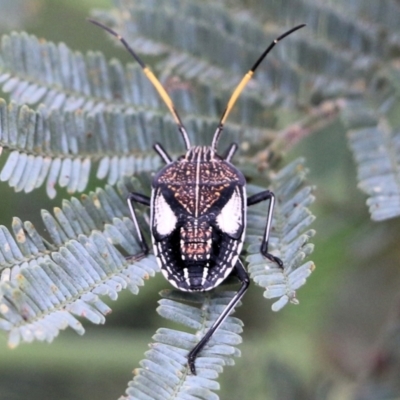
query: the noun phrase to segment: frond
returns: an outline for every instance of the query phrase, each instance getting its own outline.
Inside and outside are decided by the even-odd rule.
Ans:
[[[117,60],[107,62],[101,53],[76,54],[63,44],[56,45],[25,34],[3,36],[0,52],[0,81],[4,91],[10,93],[10,103],[0,100],[0,147],[9,150],[9,156],[0,174],[0,180],[8,182],[17,191],[29,192],[45,184],[49,197],[56,196],[55,186],[65,187],[69,193],[85,191],[92,165],[98,162],[97,177],[115,185],[123,177],[146,173],[147,181],[135,179],[133,185],[148,186],[149,172],[160,168],[160,159],[152,150],[153,143],[161,142],[173,158],[183,152],[176,126],[166,114],[164,106],[137,65],[122,66]],[[124,197],[131,191],[132,184],[119,183],[116,190],[110,186],[64,203],[52,213],[41,211],[48,238],[43,237],[31,223],[14,218],[11,231],[0,226],[0,329],[8,331],[10,347],[35,340],[51,341],[68,326],[83,335],[85,329],[75,316],[84,317],[92,323],[103,323],[110,309],[99,297],[104,295],[115,301],[120,290],[127,288],[135,294],[147,278],[159,270],[153,256],[142,254]],[[262,49],[283,30],[277,26],[267,32],[261,24],[242,15],[224,10],[217,4],[196,3],[191,0],[176,0],[173,6],[145,1],[117,1],[118,10],[104,21],[124,34],[137,50],[162,56],[158,66],[168,74],[174,73],[190,80],[199,94],[193,97],[189,91],[172,90],[172,97],[188,116],[183,118],[192,143],[209,144],[227,97]],[[161,316],[183,325],[194,333],[162,328],[156,332],[153,343],[127,390],[127,399],[217,399],[218,376],[240,353],[236,347],[241,341],[242,322],[229,316],[196,360],[197,376],[189,374],[186,356],[220,314],[234,294],[220,288],[212,293],[191,294],[175,291],[163,291],[158,311]],[[328,88],[321,96],[329,97],[333,87],[346,92],[354,60],[344,51],[325,51],[326,59],[317,65],[311,62],[323,46],[307,38],[291,37],[272,56],[268,68],[260,72],[243,97],[240,110],[226,126],[227,135],[222,136],[220,154],[230,142],[237,142],[245,148],[265,148],[273,135],[265,126],[274,126],[283,106],[292,106],[307,97],[308,88]],[[314,249],[308,242],[315,232],[307,228],[314,218],[307,208],[313,201],[312,188],[304,187],[305,173],[302,160],[298,160],[271,177],[269,187],[277,196],[270,247],[285,262],[283,271],[258,253],[267,217],[265,204],[250,208],[248,213],[246,247],[249,273],[254,281],[265,289],[264,297],[279,299],[271,306],[276,311],[289,302],[296,303],[295,291],[304,284],[314,267],[313,263],[303,261]],[[148,235],[148,215],[139,215],[139,223]],[[254,185],[248,187],[250,194],[266,189]],[[336,75],[332,80],[327,79],[333,69]],[[209,46],[210,38],[216,46]],[[124,18],[134,16],[133,21]]]
[[[398,70],[393,69],[378,73],[375,83],[368,94],[379,104],[377,109],[372,103],[359,99],[348,103],[346,108],[343,112],[343,118],[347,128],[350,147],[357,165],[358,173],[359,188],[369,196],[367,202],[372,219],[378,221],[396,217],[400,215],[400,122],[398,118],[400,78]]]
[[[266,34],[262,29],[251,29],[251,23],[235,18],[226,10],[215,4],[204,4],[183,0],[173,4],[129,1],[116,2],[117,8],[114,12],[96,12],[94,16],[123,34],[129,42],[137,51],[149,54],[161,54],[164,58],[155,67],[164,76],[180,76],[195,93],[196,109],[191,111],[187,104],[188,90],[180,91],[171,84],[171,93],[179,110],[198,113],[218,118],[222,112],[231,92],[263,50],[281,31]],[[301,89],[311,86],[308,75],[299,72],[287,59],[297,51],[293,49],[299,42],[289,36],[288,41],[293,42],[290,53],[285,42],[286,49],[272,52],[268,68],[260,68],[255,77],[256,81],[250,83],[239,99],[240,107],[231,114],[229,120],[246,126],[265,127],[273,127],[277,119],[275,110],[283,105],[292,105],[294,93],[305,92]],[[167,30],[170,34],[164,35]]]
[[[325,7],[325,3],[320,5],[321,10],[326,16],[329,29],[324,34],[324,36],[330,35],[338,45],[347,47],[356,54],[364,54],[362,62],[366,62],[368,58],[374,58],[382,60],[386,60],[391,58],[396,55],[391,51],[397,46],[397,26],[396,21],[400,16],[400,8],[398,3],[390,1],[381,2],[379,6],[373,2],[365,2],[358,0],[352,1],[351,3],[341,0],[337,1],[330,1]],[[387,36],[385,41],[387,45],[383,45],[382,39],[380,33],[382,29],[385,29]]]
[[[224,365],[234,365],[232,357],[241,355],[236,346],[241,343],[242,322],[231,316],[226,319],[196,360],[196,376],[191,375],[187,363],[187,355],[217,318],[229,302],[235,293],[227,291],[207,293],[190,294],[173,290],[168,290],[161,293],[164,298],[159,303],[158,313],[168,319],[183,325],[196,332],[189,333],[163,328],[159,329],[153,337],[155,342],[150,345],[150,350],[145,354],[147,358],[140,362],[141,368],[134,371],[136,376],[128,385],[127,396],[121,399],[219,399],[212,391],[219,390],[219,384],[215,381],[223,370]]]
[[[269,244],[269,251],[281,258],[284,264],[283,269],[260,254],[260,246],[267,218],[267,206],[263,204],[250,207],[248,211],[248,225],[246,241],[248,245],[247,250],[249,254],[247,257],[249,273],[257,285],[265,288],[264,297],[269,298],[280,298],[272,306],[273,311],[278,311],[289,302],[298,304],[296,297],[296,290],[305,284],[306,279],[315,268],[313,262],[309,261],[304,263],[304,259],[313,252],[313,245],[307,242],[315,234],[314,230],[307,229],[315,218],[307,208],[314,200],[312,193],[312,187],[304,187],[306,171],[304,167],[304,160],[300,159],[291,163],[274,176],[272,176],[269,187],[276,195],[276,204],[274,212],[272,229]],[[250,194],[262,191],[261,187],[249,186]]]
[[[32,104],[43,103],[47,110],[58,110],[68,112],[99,112],[110,111],[129,114],[133,112],[144,111],[166,115],[165,106],[159,98],[156,92],[139,67],[135,62],[124,67],[116,58],[108,62],[100,52],[90,52],[84,55],[78,52],[74,52],[62,43],[58,45],[40,40],[34,36],[23,33],[14,33],[2,37],[0,52],[0,83],[4,92],[9,93],[10,99],[18,104]],[[202,119],[215,118],[217,123],[222,110],[219,105],[218,92],[215,87],[209,85],[196,91],[196,96],[191,95],[188,91],[177,91],[173,96],[184,111]],[[265,126],[265,117],[262,125],[254,120],[254,115],[261,115],[266,105],[254,98],[246,107],[246,113],[236,120],[243,124],[257,126]],[[176,62],[179,57],[171,54],[171,60]],[[87,29],[97,29],[89,24]]]
[[[100,189],[79,201],[73,198],[70,202],[64,201],[62,209],[58,208],[54,209],[54,218],[48,211],[42,211],[43,222],[51,239],[50,243],[42,237],[30,222],[23,223],[15,217],[13,221],[14,238],[5,226],[0,228],[0,269],[1,273],[0,294],[0,328],[9,332],[9,346],[14,347],[21,341],[43,340],[52,341],[60,330],[69,326],[82,335],[84,330],[81,324],[73,315],[84,317],[94,323],[104,323],[104,316],[112,310],[97,296],[105,295],[115,300],[119,291],[126,288],[136,295],[144,280],[159,270],[153,256],[144,258],[137,240],[133,223],[130,218],[123,217],[130,212],[113,188],[109,187],[104,190]],[[132,257],[127,259],[121,254],[121,250]],[[121,187],[121,191],[128,190]]]
[[[379,11],[383,15],[390,7],[393,12],[396,7],[391,7],[391,2],[381,2],[379,9],[372,2],[352,1],[351,3],[340,0],[328,1],[290,0],[286,3],[278,2],[260,2],[254,4],[252,17],[259,21],[269,21],[301,20],[318,33],[319,38],[323,40],[327,46],[326,50],[335,52],[334,47],[340,48],[353,55],[367,54],[377,58],[381,57],[383,48],[378,32],[380,28],[372,21],[381,21],[382,26],[387,26],[383,19],[376,18]],[[368,13],[373,17],[367,18]],[[399,11],[397,6],[396,16]]]
[[[56,196],[56,186],[65,187],[70,194],[85,190],[93,163],[99,162],[97,176],[114,185],[119,178],[143,171],[149,172],[159,168],[160,161],[151,150],[152,143],[159,141],[175,156],[181,153],[176,127],[165,113],[165,108],[138,66],[129,64],[125,69],[116,59],[108,63],[100,53],[89,53],[85,56],[70,50],[66,45],[40,41],[33,36],[17,33],[3,37],[0,53],[0,81],[17,104],[44,102],[36,111],[23,106],[1,104],[2,131],[0,144],[11,152],[0,177],[18,191],[29,192],[45,184],[49,197]],[[190,0],[179,0],[179,7],[172,8],[165,4],[158,9],[150,2],[122,2],[119,7],[134,14],[133,20],[126,21],[119,12],[107,20],[128,33],[128,41],[133,32],[140,35],[137,44],[133,38],[131,43],[143,52],[153,47],[143,37],[169,41],[155,47],[164,52],[168,49],[169,54],[162,64],[166,73],[176,72],[188,78],[197,77],[196,97],[186,91],[172,90],[177,103],[191,116],[184,119],[193,143],[207,143],[217,124],[221,99],[227,97],[219,91],[231,91],[249,64],[260,52],[259,43],[268,43],[271,39],[271,32],[265,32],[263,26],[240,14],[229,13],[218,5],[198,4]],[[288,103],[286,94],[310,92],[309,87],[314,86],[314,98],[320,100],[349,87],[348,81],[354,78],[346,73],[354,70],[353,58],[340,51],[327,51],[325,57],[316,57],[324,48],[324,43],[315,43],[303,37],[290,37],[274,51],[267,69],[256,74],[260,84],[252,82],[235,119],[241,123],[228,123],[221,145],[225,146],[231,141],[257,143],[268,140],[271,135],[264,127],[276,124],[276,108]],[[181,21],[179,35],[161,35],[153,25],[144,22],[154,19],[166,22],[179,17]],[[208,37],[212,33],[217,48],[210,49]],[[328,61],[312,70],[316,58]],[[263,94],[270,89],[278,89],[279,96],[270,92],[268,98]],[[206,60],[207,67],[201,67],[199,56]],[[336,77],[333,81],[329,77],[333,72]],[[210,20],[210,6],[214,11]],[[221,73],[212,73],[219,68]]]
[[[35,104],[40,102],[46,105],[48,109],[58,109],[62,108],[68,111],[75,111],[79,109],[86,111],[95,110],[95,111],[119,108],[125,109],[129,107],[146,107],[158,110],[161,104],[155,91],[151,90],[151,84],[143,74],[139,66],[133,64],[124,68],[118,60],[107,62],[102,54],[98,52],[89,52],[85,56],[78,52],[74,52],[62,43],[58,45],[38,39],[34,36],[23,33],[13,33],[2,37],[0,52],[0,80],[4,92],[10,93],[10,98],[19,104]]]
[[[171,3],[163,3],[159,4],[143,1],[116,1],[119,13],[111,14],[115,17],[112,24],[128,34],[128,38],[144,52],[148,46],[141,46],[141,38],[149,39],[159,45],[159,49],[167,50],[170,54],[162,64],[162,70],[171,70],[187,79],[195,78],[202,82],[212,81],[224,90],[232,90],[263,49],[255,48],[253,43],[262,44],[265,48],[275,37],[269,37],[260,29],[245,30],[249,21],[244,21],[234,17],[218,4],[204,3],[196,3],[190,0],[182,0]],[[260,73],[259,80],[263,81],[264,87],[272,87],[272,82],[278,83],[277,77],[281,77],[285,74],[295,75],[298,80],[298,75],[289,62],[279,66],[286,71],[280,75],[277,68],[272,68],[269,78],[264,74]],[[254,93],[260,94],[259,89],[253,84]],[[275,55],[271,54],[271,60],[276,60],[279,50]],[[288,42],[296,42],[296,38],[288,38]],[[102,16],[110,23],[111,17]],[[123,16],[124,12],[129,14],[129,19]],[[214,46],[209,46],[211,40]],[[169,34],[165,35],[166,30]]]
[[[176,135],[176,127],[171,121],[161,116],[143,112],[133,112],[126,114],[115,111],[92,112],[49,110],[43,105],[35,111],[26,106],[19,106],[13,102],[8,105],[0,99],[0,144],[11,152],[0,174],[0,180],[5,181],[17,191],[29,192],[45,184],[47,193],[52,199],[56,194],[56,184],[67,189],[68,193],[81,192],[87,187],[92,163],[99,161],[97,176],[101,179],[108,177],[108,184],[114,184],[123,176],[130,176],[134,173],[153,170],[159,167],[161,161],[151,149],[149,130],[157,132],[156,137],[171,136]],[[171,149],[178,149],[177,141],[171,141],[176,144]]]
[[[150,172],[159,168],[161,161],[157,154],[152,150],[153,143],[160,142],[164,144],[171,156],[176,157],[183,153],[183,145],[179,139],[176,125],[168,115],[142,110],[131,110],[125,113],[119,110],[91,112],[56,110],[49,110],[42,104],[36,111],[25,105],[20,106],[13,102],[8,105],[0,98],[0,145],[10,151],[9,156],[0,174],[0,181],[6,181],[17,191],[29,192],[45,184],[48,197],[53,198],[56,194],[56,186],[65,187],[69,193],[82,192],[87,186],[92,164],[98,161],[97,178],[102,179],[107,178],[108,184],[113,185],[121,178],[142,172]],[[214,120],[192,117],[186,122],[192,142],[211,143],[211,137],[218,122]],[[254,128],[244,130],[242,126],[228,123],[226,128],[229,133],[221,142],[224,147],[231,141],[249,140],[268,141],[268,136],[265,130]]]
[[[338,92],[347,93],[354,90],[348,83],[363,78],[374,67],[373,63],[361,63],[358,51],[352,50],[342,38],[342,47],[337,46],[336,36],[332,40],[329,34],[337,16],[345,26],[345,16],[333,12],[329,7],[304,1],[292,5],[261,3],[253,7],[261,13],[250,14],[247,10],[229,10],[219,3],[199,2],[192,0],[182,0],[157,4],[152,2],[123,0],[116,2],[116,11],[96,12],[95,16],[119,31],[140,51],[147,53],[168,54],[158,66],[158,70],[179,75],[187,79],[194,79],[204,87],[230,92],[260,53],[264,47],[287,28],[290,23],[304,22],[319,35],[323,31],[322,41],[304,30],[301,34],[290,36],[269,55],[269,61],[262,65],[254,78],[258,84],[249,84],[241,103],[245,109],[248,101],[269,110],[283,105],[290,105],[297,100],[307,102],[329,97]],[[315,16],[320,13],[327,17],[327,32],[321,27],[320,19]],[[372,36],[376,45],[379,36],[363,27],[362,34]],[[347,26],[346,35],[352,26]],[[255,123],[248,119],[247,124]]]

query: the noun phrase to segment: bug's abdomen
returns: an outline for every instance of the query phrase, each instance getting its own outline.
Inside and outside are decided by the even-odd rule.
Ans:
[[[205,261],[210,259],[212,248],[212,227],[205,222],[200,222],[196,219],[192,219],[180,228],[180,252],[182,260],[187,262],[194,261]]]
[[[237,240],[223,234],[219,230],[212,226],[204,227],[200,233],[198,228],[197,236],[193,236],[194,231],[194,227],[191,223],[187,223],[171,234],[154,243],[154,251],[157,258],[160,263],[161,269],[166,279],[179,289],[186,291],[207,291],[219,285],[227,276],[233,268],[240,253],[242,246],[242,240]]]
[[[212,247],[209,239],[205,238],[209,236],[208,232],[204,235],[205,240],[193,236],[193,226],[186,229],[183,227],[177,229],[170,235],[164,237],[160,240],[153,242],[154,251],[161,268],[162,272],[168,281],[178,288],[185,291],[203,291],[212,286],[209,281],[209,270],[214,264],[211,259],[212,257]]]

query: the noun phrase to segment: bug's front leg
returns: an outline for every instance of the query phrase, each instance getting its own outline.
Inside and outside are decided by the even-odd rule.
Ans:
[[[211,338],[215,332],[229,315],[232,310],[233,310],[244,295],[248,288],[250,283],[250,280],[248,274],[240,260],[238,260],[234,270],[234,272],[240,281],[242,286],[228,304],[221,314],[206,333],[204,337],[200,341],[190,352],[188,356],[188,363],[190,370],[193,375],[196,375],[195,361],[200,352],[201,352]]]
[[[271,226],[272,220],[273,211],[275,202],[275,197],[274,193],[268,190],[266,190],[251,196],[247,198],[247,204],[249,206],[254,205],[266,200],[269,200],[267,220],[265,229],[260,249],[261,254],[270,260],[277,263],[279,267],[283,268],[283,263],[281,259],[273,255],[268,252],[268,243]]]
[[[128,206],[131,214],[132,219],[134,223],[137,233],[140,245],[144,254],[147,255],[149,251],[149,247],[145,240],[138,223],[136,213],[133,204],[134,202],[146,205],[146,206],[150,206],[150,199],[149,197],[139,193],[130,193],[127,199]]]

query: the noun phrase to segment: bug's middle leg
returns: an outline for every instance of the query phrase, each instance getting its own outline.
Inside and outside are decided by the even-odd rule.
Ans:
[[[247,200],[247,205],[250,206],[259,203],[263,201],[269,200],[268,209],[267,219],[263,237],[260,249],[261,254],[270,260],[277,263],[279,267],[283,268],[283,263],[281,259],[273,255],[268,252],[268,244],[271,226],[272,220],[273,211],[275,202],[275,197],[274,193],[268,190],[266,190],[251,196]]]
[[[132,192],[134,193],[130,193],[127,199],[128,206],[131,214],[132,220],[133,220],[138,237],[140,245],[142,249],[143,253],[147,255],[149,251],[149,247],[143,235],[138,223],[136,213],[133,204],[134,202],[146,205],[146,206],[150,206],[150,198],[142,194]]]

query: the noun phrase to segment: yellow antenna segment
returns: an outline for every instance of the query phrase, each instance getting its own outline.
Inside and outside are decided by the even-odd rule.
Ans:
[[[143,67],[143,71],[152,84],[153,84],[160,96],[163,100],[172,114],[176,123],[181,126],[181,122],[174,108],[173,102],[172,101],[168,94],[160,82],[156,77],[152,71],[147,67]]]
[[[232,94],[229,100],[225,111],[221,119],[220,124],[224,124],[230,112],[237,100],[241,93],[244,89],[247,84],[251,79],[254,73],[254,72],[250,70],[246,74],[236,88]]]

